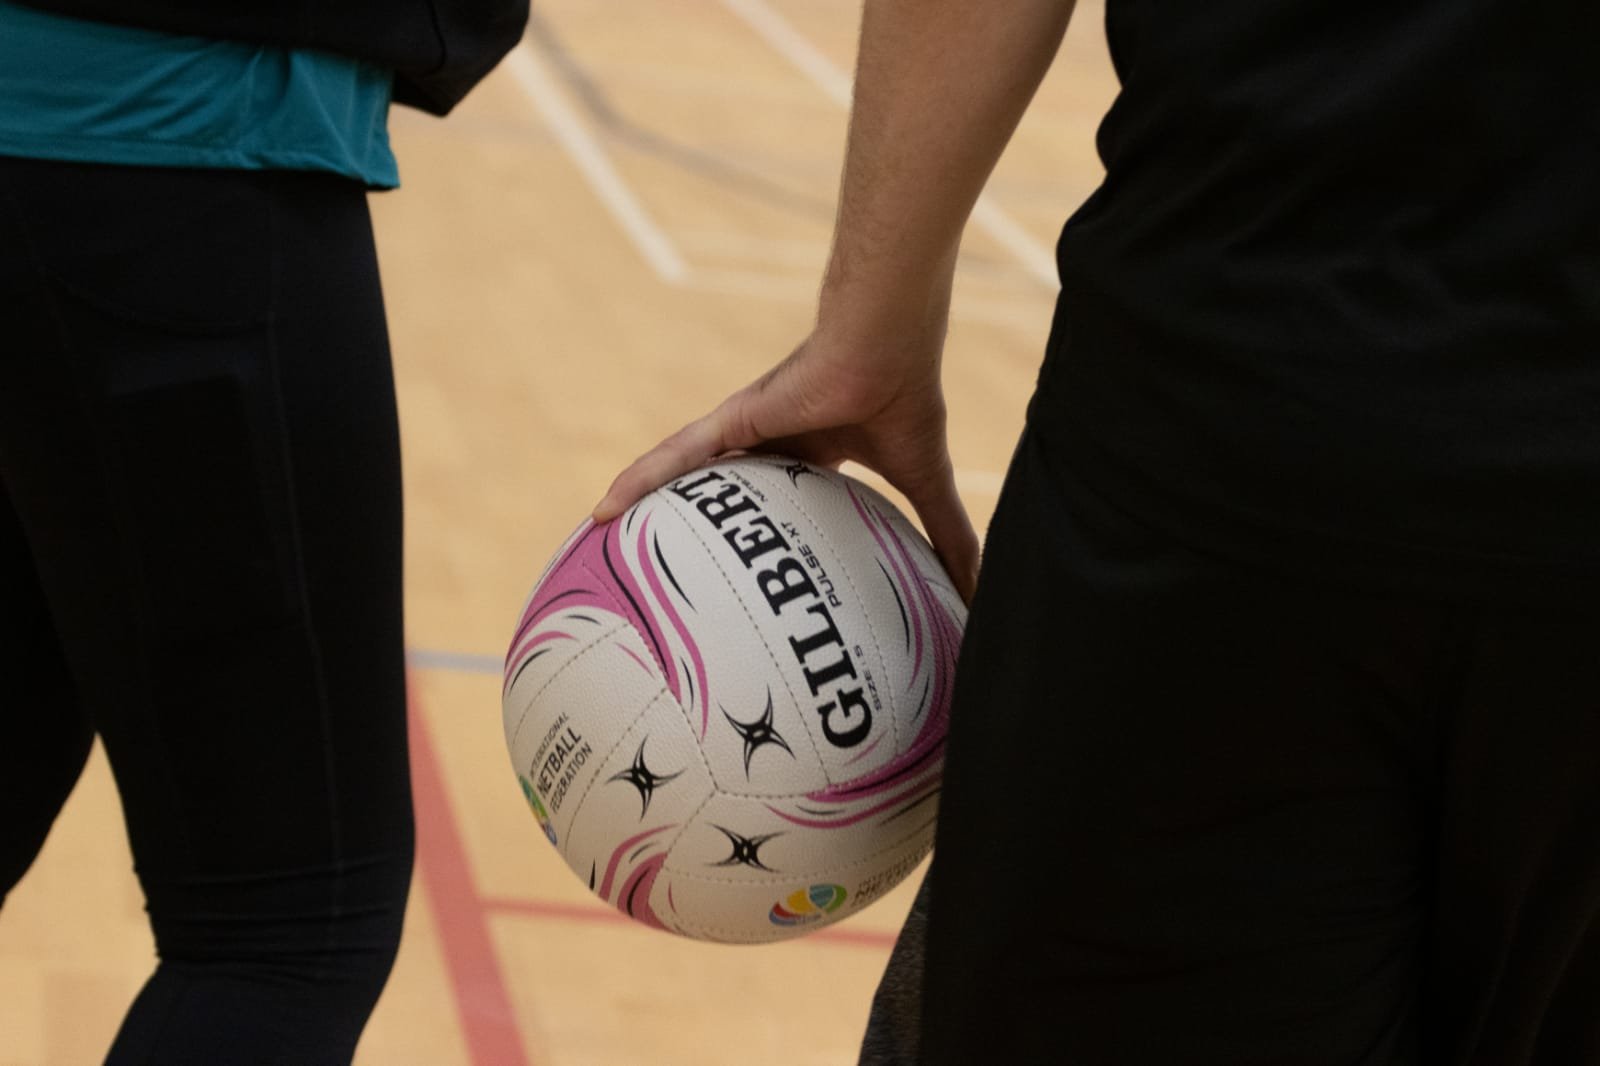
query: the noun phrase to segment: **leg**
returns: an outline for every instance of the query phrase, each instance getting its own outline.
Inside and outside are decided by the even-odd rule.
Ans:
[[[1431,818],[1428,801],[1439,686],[1457,670],[1455,624],[1430,609],[1281,586],[1194,554],[1132,523],[1048,463],[1032,428],[1025,437],[994,523],[961,664],[932,882],[921,1062],[1071,1063],[1075,1066],[1388,1066],[1419,1061],[1419,1011]]]
[[[930,878],[925,877],[909,911],[873,1000],[857,1066],[908,1066],[918,1061],[921,1022],[922,988],[924,980],[928,905]]]
[[[1477,635],[1461,706],[1440,750],[1445,767],[1429,1003],[1430,1033],[1440,1062],[1458,1066],[1589,1066],[1600,1061],[1600,659],[1600,624],[1592,617],[1505,612],[1486,617]]]
[[[0,481],[0,675],[6,679],[7,696],[0,708],[0,781],[7,782],[7,810],[0,822],[0,904],[27,870],[41,848],[58,811],[76,783],[91,747],[94,732],[80,709],[22,529]]]
[[[115,770],[161,961],[113,1047],[110,1062],[326,1064],[347,1062],[394,957],[409,877],[411,832],[405,737],[397,433],[383,316],[363,192],[350,183],[309,175],[188,172],[0,163],[33,265],[30,290],[11,298],[5,316],[31,321],[26,344],[7,354],[0,464],[39,549],[39,566],[73,669]]]

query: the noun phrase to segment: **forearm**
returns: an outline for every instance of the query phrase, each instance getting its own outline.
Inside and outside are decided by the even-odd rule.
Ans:
[[[865,0],[855,92],[833,249],[824,283],[818,323],[865,337],[940,327],[961,232],[977,198],[1058,49],[1074,0]]]

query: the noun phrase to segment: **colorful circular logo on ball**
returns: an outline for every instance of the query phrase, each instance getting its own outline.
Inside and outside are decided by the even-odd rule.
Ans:
[[[835,884],[818,884],[796,891],[772,907],[769,916],[773,925],[792,926],[813,923],[838,910],[846,900],[847,892],[842,886]]]
[[[518,779],[527,801],[537,820],[551,844],[556,845],[558,841],[547,812],[532,785],[526,778],[519,775]]]

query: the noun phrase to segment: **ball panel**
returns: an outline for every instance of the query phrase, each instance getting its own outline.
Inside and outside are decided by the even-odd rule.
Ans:
[[[965,620],[965,607],[956,612],[939,594],[933,580],[948,588],[948,581],[927,542],[886,500],[866,486],[837,474],[859,519],[880,551],[876,561],[896,590],[897,605],[903,609],[911,630],[909,664],[905,655],[892,660],[889,671],[899,713],[899,749],[894,759],[836,790],[854,796],[900,788],[909,777],[919,777],[931,767],[935,776],[941,772],[955,673]]]
[[[686,705],[692,704],[694,684],[704,681],[704,671],[692,642],[687,637],[680,613],[668,595],[650,556],[649,525],[660,500],[648,496],[617,520],[598,527],[587,520],[570,540],[557,562],[547,570],[525,608],[508,651],[506,667],[507,690],[516,681],[518,672],[535,653],[555,622],[576,614],[611,613],[630,623],[644,641],[650,661],[670,691]]]
[[[653,514],[652,557],[669,576],[684,603],[685,632],[703,666],[706,679],[697,690],[702,701],[685,709],[716,781],[723,790],[748,794],[793,795],[811,788],[825,773],[776,660],[734,579],[744,577],[733,548],[713,531],[708,537],[695,523],[702,517],[687,504],[663,493],[666,503]]]
[[[700,640],[693,634],[685,617],[692,615],[692,602],[668,563],[662,544],[662,526],[670,527],[674,518],[671,508],[655,494],[642,500],[609,526],[604,544],[604,563],[630,607],[629,616],[646,640],[668,688],[698,730],[703,733],[710,711],[708,702],[709,676]]]
[[[670,857],[652,886],[664,912],[670,914],[675,928],[690,937],[727,943],[755,944],[794,938],[842,920],[874,902],[915,870],[931,849],[932,833],[899,842],[859,862],[821,865],[798,876],[776,876],[764,881],[721,878],[672,867]]]
[[[575,801],[590,785],[606,759],[645,710],[665,695],[664,685],[651,666],[643,641],[632,627],[621,622],[566,660],[564,667],[553,674],[526,707],[510,744],[515,767],[532,788],[558,841],[568,836]]]
[[[737,942],[756,942],[781,939],[808,931],[807,926],[842,918],[893,886],[882,879],[884,871],[902,866],[907,870],[931,848],[937,811],[937,787],[911,803],[835,824],[810,823],[805,801],[785,803],[714,794],[685,826],[666,856],[657,890],[674,922],[692,934]],[[823,882],[841,885],[840,906],[800,912],[777,905],[789,895]]]
[[[671,851],[667,868],[703,878],[738,882],[769,883],[775,878],[793,880],[816,868],[860,863],[907,839],[931,837],[938,804],[936,785],[894,806],[831,821],[816,818],[806,800],[780,801],[713,794],[687,824]]]
[[[831,779],[848,778],[894,752],[892,719],[873,709],[873,671],[877,664],[876,640],[861,606],[852,595],[842,560],[779,485],[761,472],[770,460],[743,458],[714,463],[667,486],[661,494],[680,499],[679,507],[729,577],[754,627],[777,665],[776,673],[800,710],[798,715]]]
[[[713,785],[692,730],[675,699],[663,689],[634,721],[607,757],[597,760],[586,786],[577,799],[568,835],[557,844],[568,864],[601,898],[637,920],[659,927],[669,927],[655,912],[651,887],[682,827],[696,815],[712,793]]]
[[[611,631],[624,622],[655,643],[658,627],[638,609],[636,602],[613,569],[612,560],[617,554],[615,530],[584,521],[568,540],[554,562],[548,566],[526,603],[509,646],[504,667],[503,706],[507,736],[514,739],[527,708],[552,678],[567,668],[570,659],[593,643],[595,626]],[[660,659],[656,659],[657,677],[668,677]],[[641,662],[641,668],[649,672],[650,655]]]
[[[516,658],[508,660],[502,699],[503,723],[508,740],[514,746],[518,744],[530,706],[549,683],[566,669],[574,659],[619,630],[627,628],[627,622],[612,612],[575,609],[572,613],[552,613],[545,618],[542,625],[526,634],[520,644]]]
[[[870,539],[866,538],[830,471],[792,460],[755,456],[732,461],[739,472],[760,487],[793,530],[792,539],[844,640],[850,671],[842,676],[835,691],[839,702],[825,718],[820,711],[812,720],[832,781],[849,780],[891,760],[900,749],[900,709],[896,706],[887,668],[896,656],[900,614],[893,602],[893,592],[877,572]],[[815,670],[819,664],[807,660],[805,665]]]
[[[956,664],[966,613],[926,540],[880,493],[846,475],[785,460],[751,459],[753,477],[772,485],[827,545],[856,597],[853,607],[863,619],[894,619],[873,627],[879,663],[876,679],[868,677],[868,694],[883,701],[882,715],[895,728],[873,748],[829,763],[831,779],[855,794],[875,781],[888,784],[940,755],[947,727]]]

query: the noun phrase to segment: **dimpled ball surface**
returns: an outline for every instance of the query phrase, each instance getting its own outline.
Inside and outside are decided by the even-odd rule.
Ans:
[[[651,493],[613,522],[581,525],[551,561],[524,606],[506,658],[503,710],[509,752],[525,798],[550,842],[594,893],[640,923],[697,939],[746,944],[778,940],[819,928],[866,907],[910,873],[932,847],[953,676],[966,610],[924,538],[889,501],[864,484],[837,472],[778,457],[752,456],[716,462]]]

